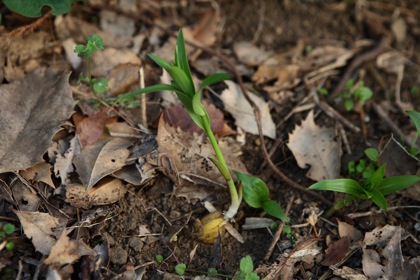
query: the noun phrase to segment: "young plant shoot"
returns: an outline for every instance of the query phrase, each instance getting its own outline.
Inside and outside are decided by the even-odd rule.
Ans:
[[[215,152],[215,158],[210,158],[221,173],[226,181],[230,192],[231,202],[229,209],[225,213],[223,223],[234,218],[240,205],[242,198],[242,193],[241,188],[237,189],[226,162],[220,149],[217,141],[210,127],[210,118],[201,100],[202,90],[206,87],[211,85],[231,78],[230,74],[214,74],[207,77],[203,80],[199,88],[196,91],[193,81],[187,57],[182,30],[178,33],[174,62],[170,62],[149,53],[149,57],[161,67],[168,72],[172,79],[172,84],[160,84],[151,86],[119,96],[115,101],[116,105],[129,106],[137,101],[135,99],[136,95],[160,91],[171,91],[175,93],[194,122],[206,133]],[[236,172],[246,202],[253,207],[262,207],[267,213],[284,221],[288,221],[288,219],[279,205],[268,198],[268,187],[259,179],[252,176]]]
[[[385,165],[383,165],[361,184],[355,180],[351,179],[345,179],[323,180],[310,186],[309,189],[314,190],[323,190],[339,192],[349,194],[350,196],[338,202],[327,212],[326,217],[330,217],[336,211],[340,209],[356,199],[370,200],[380,208],[385,211],[387,210],[387,203],[385,196],[392,193],[409,187],[419,182],[420,182],[420,176],[413,175],[397,176],[386,178],[384,178],[385,170]]]

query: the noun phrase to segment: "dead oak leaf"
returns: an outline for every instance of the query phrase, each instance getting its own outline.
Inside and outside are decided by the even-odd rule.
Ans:
[[[334,179],[339,176],[340,168],[341,144],[335,139],[336,137],[334,129],[328,128],[323,128],[316,125],[314,119],[314,113],[312,109],[300,126],[296,126],[295,130],[289,134],[289,142],[287,145],[292,152],[300,168],[306,168],[309,164],[310,168],[306,175],[307,177],[317,181],[328,179]]]
[[[61,230],[57,230],[66,224],[66,221],[56,218],[47,213],[35,212],[18,211],[14,211],[18,217],[22,225],[25,235],[32,240],[32,242],[35,247],[35,249],[45,255],[50,254],[51,248],[55,243],[60,234]]]
[[[345,257],[349,250],[349,239],[346,235],[338,240],[330,244],[326,250],[326,254],[324,259],[321,263],[321,265],[326,266],[334,265],[341,261]]]
[[[0,86],[0,128],[2,132],[0,135],[0,173],[22,170],[42,161],[42,156],[47,150],[52,143],[51,139],[61,126],[72,114],[75,103],[72,97],[71,89],[68,83],[69,73],[64,73],[58,74],[48,70],[40,69],[27,75],[23,81],[15,82]]]
[[[67,264],[71,264],[77,260],[84,255],[95,255],[96,253],[81,241],[70,240],[67,234],[67,230],[63,229],[60,237],[56,243],[52,246],[50,255],[44,261],[45,264],[53,264],[59,266]]]

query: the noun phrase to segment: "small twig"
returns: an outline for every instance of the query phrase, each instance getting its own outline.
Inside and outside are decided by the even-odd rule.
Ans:
[[[143,94],[141,96],[140,94],[140,99],[141,103],[140,107],[141,113],[141,119],[143,127],[147,128],[147,119],[146,100],[146,96],[147,95]],[[145,86],[144,73],[144,69],[142,65],[139,70],[139,79],[140,87],[142,90]]]
[[[359,213],[354,213],[346,214],[345,216],[351,219],[353,219],[362,217],[371,216],[377,214],[383,213],[384,211],[380,209],[376,210]],[[412,205],[408,206],[402,206],[388,207],[387,211],[402,209],[420,209],[420,206],[417,206]]]
[[[268,260],[271,256],[274,250],[275,246],[280,238],[282,232],[285,224],[283,223],[285,222],[281,222],[278,227],[276,232],[270,245],[264,258],[264,261],[268,261]],[[288,215],[290,211],[292,205],[294,201],[294,196],[292,196],[292,197],[287,205],[285,212],[286,215]]]

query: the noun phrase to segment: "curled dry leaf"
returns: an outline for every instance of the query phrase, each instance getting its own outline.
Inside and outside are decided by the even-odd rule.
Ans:
[[[80,152],[75,158],[73,162],[76,167],[78,173],[83,184],[89,189],[93,186],[100,180],[106,176],[111,174],[126,165],[126,161],[129,155],[128,147],[132,144],[133,140],[131,139],[104,137],[102,139],[93,145],[83,147]]]
[[[85,118],[84,118],[79,122],[76,123],[76,132],[81,142],[82,146],[94,144],[102,135],[104,131],[105,124],[107,116],[105,109],[93,115]]]
[[[63,73],[59,74],[45,69],[39,69],[27,75],[23,81],[6,84],[0,86],[0,127],[2,127],[2,132],[0,135],[0,173],[22,170],[42,161],[42,157],[52,143],[51,140],[60,127],[72,114],[75,103],[73,99],[70,87],[68,83],[69,73]]]
[[[334,265],[341,261],[346,255],[349,251],[349,239],[346,235],[338,240],[330,244],[326,250],[326,254],[324,259],[321,263],[321,265],[326,266]]]
[[[67,230],[64,228],[58,241],[52,246],[51,251],[48,257],[44,261],[45,264],[60,266],[67,264],[71,264],[77,260],[84,255],[89,255],[93,256],[97,254],[80,240],[76,241],[69,239]]]
[[[114,203],[122,198],[125,194],[127,190],[126,187],[120,179],[114,178],[105,178],[96,185],[88,190],[86,190],[86,187],[80,184],[71,184],[66,187],[66,202],[68,202],[75,207],[79,207],[87,209],[95,205],[106,205]]]
[[[45,255],[50,254],[51,249],[60,235],[61,229],[67,222],[54,217],[47,213],[35,212],[18,211],[14,211],[18,217],[22,225],[25,234],[32,242],[35,247],[35,249]]]
[[[25,170],[20,172],[20,175],[24,178],[29,181],[40,182],[42,182],[52,187],[52,188],[56,188],[53,182],[51,177],[52,173],[51,170],[52,166],[48,163],[44,162],[41,162]]]
[[[253,111],[253,109],[243,95],[239,86],[235,83],[231,81],[225,81],[225,83],[228,87],[228,89],[224,90],[220,96],[220,97],[224,103],[226,111],[232,114],[235,119],[235,124],[247,132],[258,135],[258,126]],[[273,139],[276,139],[276,128],[271,116],[268,103],[259,97],[250,92],[247,93],[259,109],[261,114],[261,118],[262,130],[264,135]]]
[[[307,177],[317,181],[328,179],[334,179],[339,176],[340,168],[341,144],[336,138],[335,130],[330,128],[322,128],[316,125],[314,121],[314,113],[312,109],[300,126],[296,126],[295,130],[291,133],[289,133],[289,142],[287,145],[292,152],[300,168],[306,168],[309,164],[310,168],[306,175]]]

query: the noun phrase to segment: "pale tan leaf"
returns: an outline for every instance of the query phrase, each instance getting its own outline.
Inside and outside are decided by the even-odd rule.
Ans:
[[[236,55],[240,61],[248,66],[259,66],[265,62],[269,57],[273,55],[273,53],[269,51],[267,51],[257,47],[257,46],[253,45],[248,42],[239,42],[234,44],[234,50]]]
[[[183,30],[185,39],[196,43],[197,44],[202,45],[208,47],[212,46],[216,41],[216,33],[218,25],[220,21],[220,9],[208,9],[201,17],[197,23],[195,24],[193,28],[189,27],[184,27]]]
[[[98,53],[92,56],[91,67],[91,74],[98,77],[104,77],[114,68],[121,64],[127,64],[140,65],[141,61],[137,55],[131,51],[127,49],[117,49],[108,47],[103,50],[96,52]]]
[[[69,73],[58,74],[44,69],[40,69],[27,75],[23,81],[6,84],[0,86],[0,126],[2,130],[0,137],[0,173],[22,170],[42,161],[42,156],[47,150],[52,143],[51,139],[61,126],[72,114],[75,103],[72,97],[71,90],[68,83]]]
[[[52,246],[50,254],[44,261],[45,264],[52,264],[57,266],[61,266],[67,264],[71,264],[77,260],[84,255],[95,255],[95,252],[87,246],[81,241],[70,240],[68,236],[67,237],[67,232],[66,228],[64,228],[58,241]]]
[[[366,276],[373,278],[371,279],[376,279],[382,276],[385,270],[385,268],[380,262],[380,257],[378,253],[375,250],[371,249],[367,249],[363,248],[363,253],[362,262],[363,272],[364,272]]]
[[[342,277],[343,279],[354,280],[368,280],[368,277],[349,267],[345,266],[342,268],[333,270],[333,274]]]
[[[43,182],[53,188],[55,188],[55,186],[52,180],[51,175],[51,170],[52,166],[49,164],[45,162],[41,162],[25,170],[20,172],[20,175],[28,181]]]
[[[54,245],[61,232],[61,227],[65,225],[66,221],[62,220],[60,221],[59,219],[52,216],[47,213],[35,212],[18,211],[14,211],[18,217],[22,225],[25,234],[32,242],[35,247],[35,249],[45,255],[49,254],[53,245]]]
[[[363,234],[353,226],[344,222],[340,221],[338,221],[338,226],[339,236],[341,237],[348,236],[351,242],[356,241],[362,240],[363,238]]]
[[[243,95],[239,86],[235,83],[231,81],[225,81],[225,82],[229,89],[224,90],[220,96],[220,97],[224,103],[226,111],[232,114],[235,119],[235,124],[247,132],[258,136],[258,129],[256,120],[251,106]],[[268,137],[275,139],[276,137],[276,128],[271,116],[269,105],[261,98],[249,92],[247,93],[259,109],[261,114],[261,121],[263,134]]]
[[[86,146],[81,149],[80,154],[75,157],[74,162],[78,173],[83,184],[89,189],[101,179],[122,168],[127,163],[125,163],[129,155],[129,150],[127,149],[133,141],[132,139],[117,138],[103,137],[102,139],[94,144]]]
[[[125,194],[127,190],[126,187],[120,179],[114,178],[105,178],[96,185],[88,190],[83,185],[79,184],[71,184],[66,187],[66,201],[70,203],[72,206],[79,207],[87,209],[95,205],[105,205],[114,203],[122,198]]]
[[[336,137],[334,129],[320,127],[315,124],[313,111],[311,110],[306,118],[300,126],[296,126],[295,130],[289,134],[289,142],[287,145],[292,152],[300,168],[305,168],[311,166],[306,176],[316,181],[338,178],[340,169],[341,143],[335,139]]]

